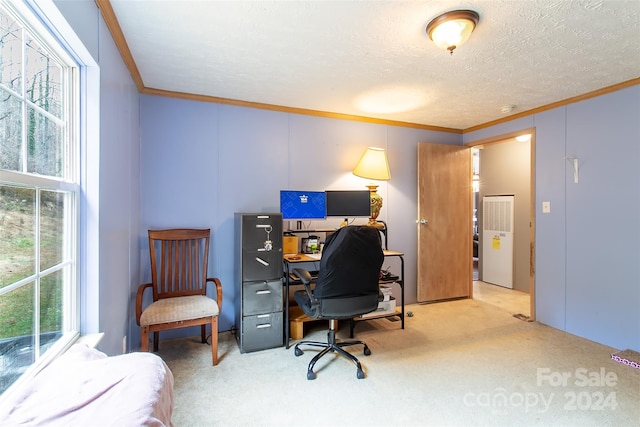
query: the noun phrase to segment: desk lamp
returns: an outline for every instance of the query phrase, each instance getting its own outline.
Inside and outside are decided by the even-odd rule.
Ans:
[[[383,148],[368,147],[353,170],[353,174],[360,177],[372,180],[390,180],[390,172],[386,154]],[[380,228],[381,224],[376,221],[383,203],[382,197],[377,192],[378,185],[372,183],[366,186],[370,190],[371,210],[369,221],[367,225],[374,226]]]

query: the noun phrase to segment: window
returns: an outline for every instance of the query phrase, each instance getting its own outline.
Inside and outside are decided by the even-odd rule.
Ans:
[[[38,364],[47,354],[73,340],[78,334],[78,241],[80,184],[79,177],[78,101],[79,97],[78,66],[45,27],[22,10],[14,9],[10,3],[1,2],[0,7],[0,394],[13,384],[24,372]]]

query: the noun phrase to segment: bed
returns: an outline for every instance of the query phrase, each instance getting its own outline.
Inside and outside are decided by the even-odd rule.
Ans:
[[[4,426],[22,425],[37,426],[172,426],[173,398],[173,375],[161,358],[151,353],[137,352],[111,357],[84,344],[76,344],[67,351],[10,396],[0,410],[0,423]]]

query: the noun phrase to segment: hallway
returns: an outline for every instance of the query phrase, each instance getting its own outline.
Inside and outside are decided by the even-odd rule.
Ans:
[[[509,312],[513,315],[520,314],[526,316],[530,316],[530,294],[480,281],[473,281],[473,298]]]

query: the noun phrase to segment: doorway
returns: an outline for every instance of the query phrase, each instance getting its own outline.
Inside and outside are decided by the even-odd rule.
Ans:
[[[474,297],[480,300],[487,299],[491,305],[510,305],[504,302],[514,302],[509,309],[514,315],[530,320],[535,320],[535,279],[534,275],[535,235],[535,195],[533,178],[535,169],[535,130],[532,128],[465,144],[472,148],[474,194],[473,199],[474,284]],[[483,226],[486,225],[483,200],[504,198],[506,195],[515,198],[515,217],[513,226],[515,233],[513,263],[504,266],[505,270],[512,269],[513,289],[491,279],[495,274],[495,265],[488,265],[489,257],[502,250],[499,238],[490,233],[483,237]]]
[[[473,252],[472,256],[473,272],[473,281],[475,282],[479,280],[479,235],[478,212],[480,205],[479,195],[480,179],[480,162],[479,158],[480,150],[479,148],[471,148],[472,160],[472,236]]]

